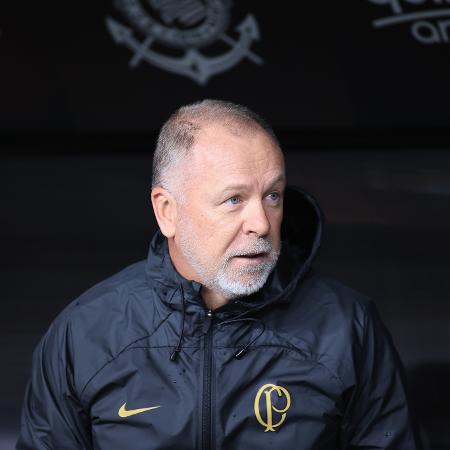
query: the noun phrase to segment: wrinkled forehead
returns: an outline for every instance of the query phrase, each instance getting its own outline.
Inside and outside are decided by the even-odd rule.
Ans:
[[[261,177],[261,182],[273,177],[280,178],[285,172],[283,154],[275,141],[262,128],[242,129],[232,129],[221,124],[213,124],[204,127],[198,131],[194,145],[191,149],[191,153],[183,168],[184,174],[197,184],[214,181],[219,184],[230,181],[242,183]]]

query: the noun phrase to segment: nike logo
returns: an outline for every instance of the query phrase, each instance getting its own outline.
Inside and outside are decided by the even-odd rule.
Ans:
[[[129,417],[138,414],[155,409],[160,408],[160,406],[144,407],[146,408],[133,409],[127,410],[126,407],[126,401],[120,408],[118,412],[118,415],[123,418]]]

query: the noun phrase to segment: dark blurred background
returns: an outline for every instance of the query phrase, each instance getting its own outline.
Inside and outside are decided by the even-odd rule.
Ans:
[[[0,174],[1,230],[0,401],[0,450],[13,448],[18,432],[20,405],[29,371],[32,350],[56,314],[82,291],[134,261],[145,258],[155,226],[149,200],[152,153],[158,129],[177,106],[207,97],[227,99],[251,107],[273,125],[286,153],[289,181],[311,192],[319,200],[326,217],[325,237],[316,267],[372,297],[392,334],[407,371],[411,394],[430,449],[450,449],[450,127],[448,108],[450,100],[450,5],[440,0],[361,0],[345,2],[288,2],[165,0],[107,0],[96,2],[0,2]]]

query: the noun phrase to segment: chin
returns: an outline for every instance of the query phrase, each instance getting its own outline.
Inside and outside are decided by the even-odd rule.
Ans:
[[[268,273],[267,276],[261,276],[257,277],[253,276],[241,276],[237,279],[224,278],[220,278],[217,282],[217,287],[227,299],[232,299],[241,297],[248,296],[257,292],[263,287],[268,277]]]

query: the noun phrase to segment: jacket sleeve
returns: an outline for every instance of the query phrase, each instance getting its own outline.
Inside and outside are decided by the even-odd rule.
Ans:
[[[16,448],[22,450],[28,449],[39,450],[50,449],[64,450],[75,449],[79,450],[92,448],[87,415],[81,406],[74,388],[70,346],[70,328],[66,323],[65,326],[52,326],[34,351],[31,376],[28,383],[22,408],[20,433]]]
[[[418,428],[412,411],[407,392],[405,375],[400,359],[387,330],[381,321],[373,303],[369,301],[364,322],[363,333],[359,341],[358,349],[354,352],[359,355],[356,373],[357,381],[349,400],[343,422],[342,437],[342,448],[350,450],[375,449],[416,450],[423,449],[420,439]]]

